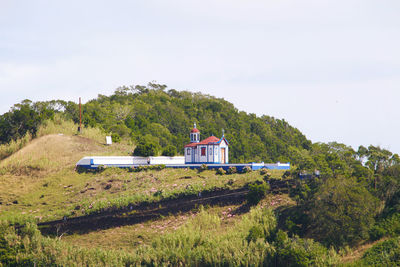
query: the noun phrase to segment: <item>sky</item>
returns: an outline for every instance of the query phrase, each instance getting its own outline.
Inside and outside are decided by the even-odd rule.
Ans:
[[[174,89],[205,93],[226,99],[234,104],[239,110],[286,120],[314,142],[328,142],[335,141],[349,145],[356,149],[360,145],[377,145],[400,154],[400,1],[396,0],[227,0],[204,0],[200,1],[182,0],[123,0],[106,1],[0,0],[0,114],[7,112],[11,106],[25,99],[36,101],[59,99],[78,101],[79,96],[86,102],[100,94],[111,95],[118,86],[144,84],[154,81]]]

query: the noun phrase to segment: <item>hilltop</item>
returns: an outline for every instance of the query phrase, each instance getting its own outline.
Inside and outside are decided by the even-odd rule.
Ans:
[[[83,105],[83,122],[86,127],[98,128],[112,135],[114,141],[125,140],[131,140],[134,144],[143,143],[152,143],[159,154],[169,146],[174,146],[178,154],[183,153],[183,146],[189,142],[188,131],[196,121],[202,136],[221,135],[225,129],[225,137],[230,141],[230,159],[232,163],[255,161],[274,162],[279,161],[284,162],[295,161],[295,152],[311,148],[311,143],[299,130],[289,125],[286,121],[267,116],[258,117],[254,114],[239,111],[230,103],[226,100],[198,93],[180,92],[173,89],[168,90],[165,85],[150,84],[146,86],[119,87],[112,96],[101,95]],[[59,100],[33,103],[26,100],[14,106],[11,111],[0,116],[0,143],[6,143],[14,139],[22,138],[27,132],[35,135],[38,128],[44,121],[58,115],[79,124],[79,108],[76,103]]]

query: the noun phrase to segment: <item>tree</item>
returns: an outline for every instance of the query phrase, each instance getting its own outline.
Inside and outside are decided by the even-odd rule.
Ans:
[[[157,144],[152,142],[141,142],[143,143],[139,143],[135,149],[133,155],[138,156],[142,156],[146,157],[149,156],[153,156],[157,155],[159,149]]]
[[[311,221],[313,222],[310,228],[313,235],[318,239],[329,245],[341,246],[347,244],[352,245],[359,241],[367,238],[368,234],[368,230],[374,221],[374,217],[377,212],[379,203],[377,198],[373,196],[361,185],[353,178],[346,178],[340,177],[336,179],[330,178],[322,185],[309,204]]]
[[[162,156],[171,156],[171,157],[176,155],[177,154],[177,150],[175,146],[171,145],[169,145],[163,149]]]

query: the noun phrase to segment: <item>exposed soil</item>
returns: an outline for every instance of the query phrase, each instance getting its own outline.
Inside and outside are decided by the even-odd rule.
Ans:
[[[158,219],[158,217],[187,212],[196,208],[200,205],[223,205],[221,206],[244,203],[248,190],[243,188],[236,190],[223,190],[203,193],[201,196],[187,196],[171,200],[164,200],[152,203],[143,203],[137,206],[132,205],[119,210],[107,211],[97,214],[90,215],[71,218],[65,218],[62,220],[40,223],[38,225],[43,234],[57,235],[63,233],[71,234],[76,233],[82,234],[87,232],[140,223],[150,220]]]
[[[116,210],[107,210],[97,214],[83,216],[70,218],[48,222],[39,223],[38,225],[43,234],[54,235],[59,235],[62,233],[70,234],[77,233],[81,234],[104,229],[141,223],[146,221],[158,219],[162,216],[173,215],[190,211],[197,208],[201,205],[217,206],[238,205],[245,203],[233,213],[237,214],[244,213],[248,211],[250,207],[245,202],[248,191],[247,187],[233,190],[219,190],[208,192],[203,192],[198,195],[183,196],[177,199],[168,199],[157,202],[149,203],[142,203],[138,205],[132,205]],[[270,181],[271,193],[278,193],[287,192],[289,187],[292,182],[280,181]]]

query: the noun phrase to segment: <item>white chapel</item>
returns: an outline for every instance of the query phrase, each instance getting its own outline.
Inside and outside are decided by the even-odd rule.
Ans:
[[[218,138],[214,136],[210,136],[202,141],[200,141],[200,132],[197,128],[194,122],[194,127],[190,133],[190,143],[186,145],[184,149],[185,157],[185,164],[225,164],[229,163],[228,159],[229,145],[223,134],[221,138]]]

